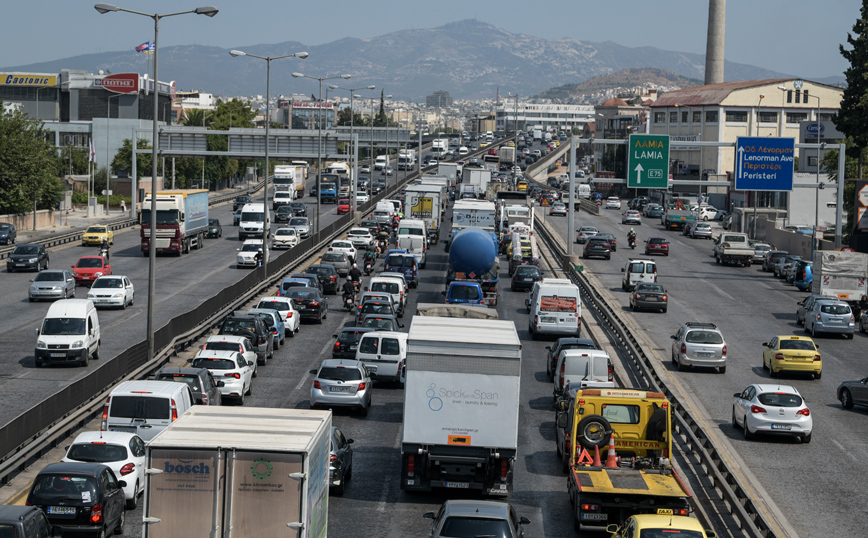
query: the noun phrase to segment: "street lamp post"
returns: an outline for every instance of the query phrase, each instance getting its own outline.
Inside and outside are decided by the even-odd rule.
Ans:
[[[270,233],[270,229],[268,205],[268,184],[270,168],[269,163],[270,106],[270,66],[272,60],[293,57],[304,59],[310,55],[306,52],[300,52],[281,56],[269,57],[246,53],[239,50],[232,50],[228,53],[233,57],[246,56],[261,59],[266,61],[267,66],[266,87],[266,107],[265,130],[265,170],[263,192],[264,215],[263,230],[263,276],[267,276],[267,266],[269,258],[268,241],[268,237]],[[230,131],[231,129],[231,110],[230,112]]]
[[[332,90],[341,89],[350,91],[351,101],[351,105],[350,109],[351,113],[351,146],[356,143],[353,137],[354,133],[354,105],[355,91],[366,89],[371,90],[376,89],[375,84],[357,88],[347,88],[332,84],[327,87]],[[353,158],[351,189],[351,205],[353,214],[356,210],[355,188],[357,180],[357,174],[358,166],[355,158]],[[357,146],[355,152],[349,152],[353,155],[357,155]]]
[[[154,94],[152,141],[152,191],[150,213],[149,260],[149,277],[147,327],[147,357],[150,362],[154,357],[154,323],[156,264],[156,209],[158,142],[159,88],[158,77],[158,45],[159,23],[160,19],[171,16],[193,13],[212,17],[218,13],[218,9],[212,6],[199,7],[193,10],[164,14],[152,14],[121,8],[111,4],[99,3],[93,7],[101,14],[120,11],[150,17],[154,22],[154,43],[153,66]],[[135,153],[132,160],[136,160]]]
[[[111,172],[110,168],[111,164],[110,155],[110,102],[111,98],[116,98],[121,96],[123,94],[117,94],[107,96],[107,119],[106,123],[107,133],[107,138],[106,155],[107,159],[106,164],[106,170],[107,174],[106,181],[106,216],[109,212],[110,182]]]
[[[323,105],[322,96],[322,84],[324,80],[343,79],[350,79],[351,75],[347,74],[329,77],[315,77],[296,72],[291,73],[293,78],[307,78],[319,81],[319,105],[317,109],[318,145],[318,158],[317,181],[317,240],[318,242],[321,226],[320,216],[321,206],[321,191],[322,169],[322,122],[320,117],[320,113]],[[336,196],[338,186],[336,184]]]

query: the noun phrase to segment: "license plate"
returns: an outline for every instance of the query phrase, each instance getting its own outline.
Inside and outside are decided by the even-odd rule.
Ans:
[[[467,489],[471,488],[469,483],[461,482],[445,482],[443,486],[447,488],[462,489]]]
[[[47,512],[50,514],[63,515],[76,514],[76,507],[58,506],[49,506]]]
[[[66,355],[66,353],[50,353],[49,356],[52,357],[58,357],[56,358],[65,357]]]
[[[110,431],[116,432],[133,433],[137,433],[137,428],[135,427],[114,426],[109,428]]]
[[[543,317],[539,320],[543,323],[554,323],[556,322],[556,318],[550,317]]]
[[[792,426],[789,424],[773,424],[772,423],[771,428],[775,430],[791,430]]]
[[[378,368],[376,365],[373,365],[365,364],[366,369],[371,372],[376,372]]]
[[[656,297],[650,296],[652,297],[646,297],[647,301],[652,302],[660,300]]]
[[[21,263],[16,263],[15,266],[20,267],[24,266],[27,264]]]
[[[357,346],[355,345],[351,345],[350,347],[349,345],[349,350],[351,351],[355,351],[357,348]]]
[[[829,318],[829,321],[832,322],[841,322],[842,320],[842,318]]]
[[[602,521],[607,521],[607,514],[603,513],[581,513],[581,520]]]
[[[329,387],[329,391],[332,392],[346,392],[350,389],[347,387]]]
[[[710,357],[714,356],[714,353],[712,352],[696,352],[695,355],[697,357]]]

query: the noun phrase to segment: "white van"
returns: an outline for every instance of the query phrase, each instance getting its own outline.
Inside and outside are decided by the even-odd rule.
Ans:
[[[391,297],[393,305],[397,313],[397,317],[402,317],[405,309],[407,300],[406,289],[406,283],[402,278],[381,276],[371,278],[367,290],[380,293],[389,293]],[[390,275],[396,273],[386,273]]]
[[[581,198],[590,199],[591,193],[590,185],[585,183],[577,185],[577,195]]]
[[[264,239],[263,234],[266,224],[266,218],[269,224],[274,221],[272,212],[266,209],[265,204],[261,203],[248,203],[242,207],[239,225],[239,240],[243,241],[250,237]]]
[[[194,401],[189,386],[185,383],[175,383],[170,381],[138,380],[121,383],[111,392],[104,405],[100,430],[105,431],[118,431],[136,434],[147,442],[191,408]]]
[[[400,200],[390,199],[386,199],[382,201],[385,202],[391,203],[394,209],[394,213],[403,213],[403,204]]]
[[[74,363],[87,367],[88,357],[92,355],[94,360],[98,360],[100,356],[100,325],[96,308],[91,300],[83,299],[63,299],[55,302],[50,306],[41,326],[37,331],[37,341],[35,349],[35,364],[37,368],[45,364],[63,364]]]
[[[399,221],[398,226],[397,235],[412,235],[419,236],[423,238],[427,238],[426,223],[420,219],[412,219],[406,218]]]
[[[541,334],[550,334],[562,336],[580,336],[581,324],[581,300],[578,286],[567,279],[545,279],[535,283],[527,301],[529,330],[534,340]]]
[[[374,331],[362,335],[356,351],[356,360],[362,362],[368,370],[372,377],[378,381],[401,381],[401,367],[407,353],[407,341],[408,333],[385,331]]]
[[[397,238],[397,248],[405,250],[416,258],[417,265],[421,269],[425,268],[427,260],[427,238],[423,236],[409,235],[399,235]]]
[[[608,352],[600,350],[576,349],[568,349],[560,353],[554,373],[554,397],[556,401],[567,389],[572,390],[591,388],[615,388],[613,367]]]
[[[653,260],[637,259],[629,259],[621,270],[624,274],[622,278],[622,289],[625,291],[631,291],[637,283],[641,282],[652,283],[657,282],[657,269],[656,264]]]
[[[390,217],[398,213],[396,209],[394,205],[388,200],[380,200],[375,207],[375,213],[380,211],[388,213]]]

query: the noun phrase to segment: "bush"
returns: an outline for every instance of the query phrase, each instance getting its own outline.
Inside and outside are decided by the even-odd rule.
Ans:
[[[109,201],[110,207],[120,207],[121,203],[121,200],[125,200],[128,209],[131,205],[131,196],[111,195]],[[72,196],[72,203],[75,205],[87,205],[88,202],[86,193],[82,192],[74,192]],[[104,206],[106,200],[104,194],[97,197],[98,205]]]

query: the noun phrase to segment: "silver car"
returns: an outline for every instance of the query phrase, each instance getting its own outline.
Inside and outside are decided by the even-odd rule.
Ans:
[[[713,323],[687,322],[679,330],[676,334],[669,337],[674,341],[671,348],[671,360],[679,370],[694,366],[716,368],[719,373],[726,373],[727,346],[721,331]]]
[[[837,300],[818,300],[813,303],[811,309],[806,312],[804,329],[814,337],[819,333],[833,333],[844,334],[845,338],[853,339],[855,329],[855,319],[849,305],[845,302]]]
[[[792,264],[793,266],[796,260],[802,259],[798,256],[790,255],[786,255],[777,262],[774,267],[774,275],[779,278],[786,278],[787,271]]]
[[[432,520],[429,536],[433,538],[464,536],[481,536],[503,538],[523,538],[523,526],[531,522],[525,517],[518,517],[512,505],[504,502],[477,500],[446,500],[437,513],[431,512],[425,513],[423,517]]]
[[[595,227],[589,226],[582,226],[577,232],[576,243],[582,244],[586,243],[589,238],[599,233]]]
[[[837,300],[837,297],[825,296],[816,294],[812,294],[801,301],[797,302],[797,306],[798,306],[796,314],[797,318],[797,324],[802,326],[805,322],[806,314],[817,300]]]
[[[712,230],[711,225],[705,222],[696,221],[686,228],[685,229],[685,235],[688,235],[692,238],[699,238],[712,239]]]
[[[770,244],[757,242],[751,245],[754,248],[755,252],[752,259],[752,264],[762,264],[765,257],[768,252],[771,252],[772,248]]]
[[[45,299],[63,299],[75,297],[76,284],[74,279],[69,271],[65,270],[43,270],[38,273],[35,278],[30,280],[31,283],[29,287],[28,296],[30,302]]]
[[[362,416],[366,416],[371,405],[372,380],[364,364],[356,360],[326,359],[322,363],[319,369],[309,371],[315,376],[310,394],[310,408],[333,407],[349,407],[358,408]]]
[[[309,219],[306,217],[292,217],[289,221],[288,226],[296,229],[300,239],[305,239],[311,236],[311,227]]]
[[[345,253],[341,252],[326,252],[322,257],[321,264],[332,265],[340,276],[346,276],[349,272],[352,266],[351,262]]]

